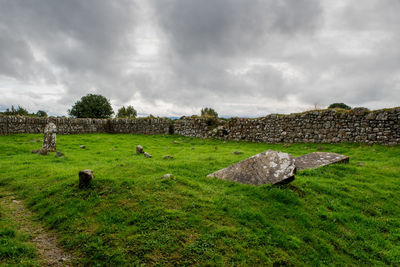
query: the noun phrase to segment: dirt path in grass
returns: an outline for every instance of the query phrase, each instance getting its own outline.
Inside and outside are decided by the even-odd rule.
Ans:
[[[7,192],[1,191],[0,204],[3,208],[6,216],[12,219],[18,226],[20,231],[27,233],[32,236],[30,241],[36,246],[39,256],[39,261],[42,266],[72,266],[71,264],[72,256],[61,248],[58,243],[58,240],[54,233],[48,231],[36,221],[33,218],[34,214],[26,208],[22,200],[18,200],[11,192]]]

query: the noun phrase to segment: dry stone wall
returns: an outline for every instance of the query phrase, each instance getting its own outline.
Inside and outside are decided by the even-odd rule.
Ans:
[[[165,134],[169,133],[171,122],[169,119],[162,118],[146,119],[136,119],[132,120],[118,119],[86,119],[64,118],[39,118],[31,117],[9,116],[0,116],[0,134],[33,133],[43,133],[45,127],[47,123],[52,122],[56,124],[57,128],[57,134],[76,134],[99,133],[128,133],[151,134]]]
[[[324,143],[355,142],[374,144],[375,143],[392,145],[400,144],[400,108],[371,111],[363,108],[357,108],[350,111],[336,110],[332,109],[306,112],[298,114],[282,115],[270,115],[265,117],[253,119],[243,118],[234,118],[227,120],[217,120],[213,124],[202,118],[196,117],[187,117],[175,122],[174,129],[175,133],[186,136],[207,137],[214,137],[227,140],[240,140],[256,142],[275,143],[292,143],[301,142]]]
[[[128,133],[149,134],[166,134],[170,133],[171,129],[172,121],[167,118],[140,118],[136,119],[115,119],[111,120],[112,130],[113,133]]]
[[[46,124],[51,121],[57,125],[57,134],[113,133],[167,134],[173,133],[185,136],[207,138],[212,137],[227,140],[242,140],[255,142],[278,143],[310,142],[317,143],[359,142],[372,144],[376,143],[392,145],[400,144],[400,107],[398,108],[371,111],[361,108],[357,108],[350,111],[336,110],[332,109],[328,110],[313,111],[296,114],[284,115],[270,115],[265,117],[253,119],[245,118],[234,118],[227,120],[215,120],[196,117],[185,117],[177,121],[173,121],[166,118],[112,119],[83,119],[61,118],[41,118],[0,116],[0,134],[29,133],[42,133]]]

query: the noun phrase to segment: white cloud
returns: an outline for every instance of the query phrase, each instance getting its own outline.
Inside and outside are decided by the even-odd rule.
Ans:
[[[362,3],[344,0],[333,1],[301,0],[257,0],[250,2],[246,0],[167,0],[163,1],[125,0],[112,1],[100,0],[79,1],[33,0],[28,3],[15,1],[0,1],[0,109],[19,104],[33,111],[44,109],[51,114],[64,115],[74,102],[89,92],[102,94],[111,100],[115,111],[123,105],[133,105],[142,115],[177,116],[198,113],[202,107],[211,106],[224,116],[260,116],[270,113],[289,113],[312,108],[315,104],[325,106],[333,102],[344,102],[350,105],[380,108],[398,105],[400,98],[400,51],[397,46],[400,41],[400,2],[388,0],[367,0]]]

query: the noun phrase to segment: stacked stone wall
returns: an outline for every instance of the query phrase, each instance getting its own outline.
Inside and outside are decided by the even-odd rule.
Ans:
[[[112,130],[113,133],[128,133],[149,134],[168,134],[170,131],[170,127],[172,124],[172,120],[165,118],[139,118],[137,119],[115,119],[111,120]]]
[[[273,143],[297,143],[301,142],[324,143],[355,142],[374,144],[375,143],[392,145],[400,144],[400,108],[371,111],[361,108],[357,108],[350,111],[338,110],[332,109],[306,112],[297,114],[283,115],[277,115],[273,114],[265,117],[253,119],[245,118],[234,118],[227,120],[217,120],[207,126],[207,119],[196,117],[186,117],[176,122],[174,128],[175,133],[185,136],[193,136],[206,138],[213,137],[228,140],[240,140],[256,142]]]
[[[270,115],[265,117],[253,119],[245,118],[234,118],[227,120],[216,120],[197,117],[185,117],[176,121],[165,118],[112,119],[84,119],[62,118],[43,118],[12,116],[0,116],[0,134],[33,133],[42,133],[46,124],[51,121],[56,124],[58,134],[114,133],[141,134],[164,134],[173,133],[185,136],[207,138],[212,137],[227,140],[239,140],[269,143],[296,143],[301,142],[324,143],[355,142],[374,144],[375,143],[393,145],[400,144],[400,107],[398,108],[371,111],[361,108],[357,108],[350,111],[338,110],[333,109],[307,112],[287,115]]]
[[[50,121],[56,124],[57,128],[57,134],[77,134],[100,133],[126,133],[149,134],[165,134],[169,133],[169,128],[172,120],[159,118],[149,119],[136,119],[132,120],[118,119],[94,119],[58,118],[41,118],[33,117],[11,116],[0,116],[0,134],[35,133],[43,133],[45,127]]]

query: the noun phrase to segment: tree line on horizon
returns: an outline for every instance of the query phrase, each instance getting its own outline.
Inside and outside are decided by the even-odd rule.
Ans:
[[[77,118],[111,118],[114,113],[111,105],[109,100],[105,97],[101,95],[92,94],[88,94],[84,96],[73,105],[71,109],[68,110],[68,114],[72,117]],[[35,113],[30,113],[25,109],[19,105],[16,109],[12,105],[10,110],[8,107],[5,112],[0,112],[0,115],[18,115],[22,116],[43,117],[47,117],[48,115],[45,111],[39,110]],[[115,117],[118,118],[127,118],[132,119],[137,117],[137,112],[132,105],[126,107],[124,106],[119,109],[118,110]],[[201,117],[210,118],[218,118],[218,113],[212,108],[206,107],[201,109],[200,114]],[[352,109],[351,107],[343,103],[334,103],[330,105],[329,104],[328,109],[336,108],[348,110]],[[155,116],[149,115],[150,118]]]
[[[17,115],[21,116],[40,117],[48,117],[48,115],[45,111],[41,110],[39,110],[35,113],[30,113],[24,108],[18,105],[18,106],[16,109],[12,104],[11,108],[7,108],[4,112],[0,112],[1,115],[12,116]]]

